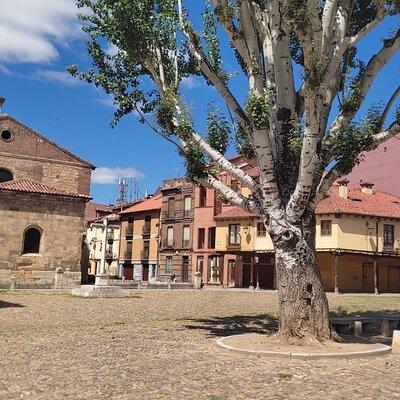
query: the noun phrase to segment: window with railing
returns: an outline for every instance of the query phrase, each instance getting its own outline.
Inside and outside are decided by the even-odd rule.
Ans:
[[[184,199],[184,218],[186,218],[190,217],[191,207],[191,196],[185,196]]]
[[[205,243],[205,228],[200,228],[198,229],[198,233],[197,248],[200,249],[204,249]]]
[[[190,226],[184,226],[183,229],[183,248],[186,249],[190,247]]]
[[[208,249],[215,249],[216,237],[216,228],[214,227],[210,227],[208,230]]]
[[[332,234],[332,221],[330,220],[321,220],[321,236],[331,236]]]
[[[174,231],[172,226],[171,226],[167,228],[167,234],[166,243],[166,247],[172,248],[174,244]]]
[[[394,225],[388,224],[384,224],[384,233],[383,240],[384,250],[387,251],[393,251],[394,249]]]
[[[166,259],[166,272],[167,274],[171,274],[173,270],[173,260],[172,256],[167,256]]]
[[[229,227],[228,244],[239,245],[240,243],[240,238],[241,240],[240,233],[240,224],[233,224],[229,225]]]
[[[145,222],[142,228],[142,235],[150,235],[151,231],[151,216],[145,216]]]
[[[266,233],[266,228],[264,222],[258,222],[257,225],[257,237],[265,237],[267,232]]]

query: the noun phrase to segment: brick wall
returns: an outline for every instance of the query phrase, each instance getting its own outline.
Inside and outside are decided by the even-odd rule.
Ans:
[[[16,287],[28,286],[46,287],[53,282],[57,266],[69,273],[70,281],[79,284],[81,275],[82,242],[85,231],[84,211],[85,207],[85,200],[35,194],[29,194],[15,193],[3,191],[0,197],[0,286],[7,284],[11,276],[16,277]],[[23,238],[26,228],[31,226],[39,227],[42,231],[40,247],[40,253],[36,255],[21,255],[23,247]]]

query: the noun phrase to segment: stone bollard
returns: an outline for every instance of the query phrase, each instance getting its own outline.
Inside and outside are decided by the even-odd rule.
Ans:
[[[197,290],[201,289],[202,281],[202,276],[201,272],[197,271],[195,274],[194,282],[194,286]]]
[[[362,322],[358,321],[355,321],[354,328],[354,335],[358,337],[362,336]]]
[[[140,279],[138,282],[138,289],[142,289],[142,282]]]
[[[400,353],[400,330],[395,330],[393,331],[392,346],[392,351],[395,352]]]
[[[171,279],[169,276],[168,281],[168,290],[171,290]]]
[[[16,277],[12,276],[10,278],[10,290],[14,290],[15,288],[15,278]]]
[[[55,271],[54,284],[54,288],[57,289],[62,288],[64,283],[64,271],[62,267],[57,267]]]
[[[383,319],[381,325],[381,336],[386,337],[390,337],[391,332],[390,325],[390,321],[387,319]]]

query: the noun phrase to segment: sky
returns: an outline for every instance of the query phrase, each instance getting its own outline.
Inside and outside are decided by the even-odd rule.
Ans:
[[[105,203],[115,202],[118,192],[117,180],[121,177],[133,177],[138,179],[141,194],[153,192],[162,184],[162,180],[185,174],[185,166],[172,145],[159,137],[148,128],[140,123],[136,115],[123,118],[115,129],[110,128],[110,122],[115,111],[111,99],[101,91],[69,76],[66,70],[69,65],[77,64],[85,68],[91,65],[85,47],[85,39],[76,16],[75,0],[0,0],[0,97],[5,97],[6,101],[2,111],[13,116],[57,143],[97,166],[92,178],[92,196],[95,201]],[[214,101],[223,109],[223,105],[213,88],[208,87],[202,78],[187,78],[183,83],[183,93],[191,108],[199,131],[204,131],[205,110],[210,101]],[[371,104],[387,100],[399,82],[400,70],[400,53],[383,70],[372,88],[363,110]],[[359,55],[366,60],[380,48],[382,38],[400,24],[398,17],[389,20],[369,35],[359,46]],[[225,61],[224,65],[230,73],[239,69],[229,45],[221,34],[222,56]],[[248,88],[244,77],[240,74],[230,82],[231,89],[242,101]],[[202,2],[190,2],[189,11],[195,22],[195,26],[199,26]]]

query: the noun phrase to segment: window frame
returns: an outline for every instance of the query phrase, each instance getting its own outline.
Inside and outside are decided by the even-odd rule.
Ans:
[[[241,224],[229,224],[229,244],[237,245],[241,243],[241,236],[240,232],[241,228]],[[233,242],[232,239],[232,238],[234,238]],[[233,236],[232,234],[233,232]]]
[[[267,231],[264,222],[257,222],[256,233],[257,237],[266,237]],[[262,226],[262,228],[260,231],[259,226]]]
[[[320,232],[321,236],[332,236],[332,220],[330,219],[321,219],[320,224]],[[323,225],[328,222],[329,228],[323,227]]]
[[[394,246],[395,241],[394,237],[395,231],[395,226],[392,224],[384,224],[383,233],[383,244],[385,247],[388,246]],[[391,240],[391,242],[388,241],[389,237]]]
[[[33,225],[26,227],[23,233],[22,238],[22,248],[21,255],[41,254],[43,238],[43,229],[38,226],[34,225]],[[25,251],[26,249],[26,239],[27,233],[31,230],[36,230],[39,234],[39,239],[37,247],[37,251]]]

